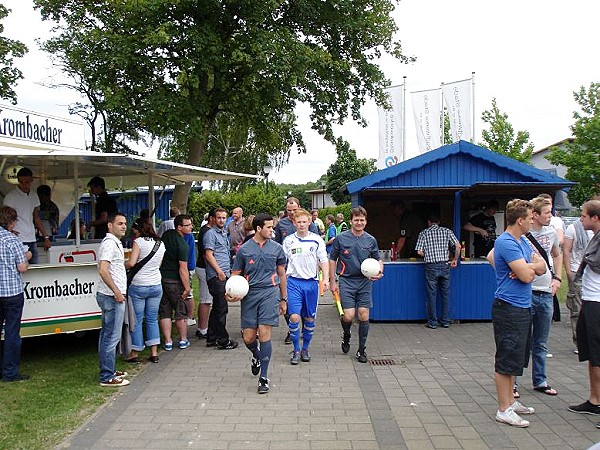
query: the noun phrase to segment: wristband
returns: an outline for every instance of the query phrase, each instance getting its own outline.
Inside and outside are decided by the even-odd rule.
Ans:
[[[286,298],[282,298],[278,301],[282,302],[286,302],[287,304],[287,299]]]
[[[49,240],[49,236],[44,236],[44,240]]]
[[[552,278],[553,279],[558,281],[562,283],[562,282],[561,278],[557,277],[559,276],[553,275]]]

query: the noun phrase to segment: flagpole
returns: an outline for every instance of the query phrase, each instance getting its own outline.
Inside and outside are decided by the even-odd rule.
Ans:
[[[472,81],[472,117],[473,115],[472,124],[472,132],[471,143],[475,143],[475,119],[476,115],[475,108],[475,73],[473,70],[471,79]]]
[[[403,103],[402,107],[403,111],[402,134],[402,160],[405,161],[406,159],[406,81],[407,77],[403,75],[403,95],[402,99]]]

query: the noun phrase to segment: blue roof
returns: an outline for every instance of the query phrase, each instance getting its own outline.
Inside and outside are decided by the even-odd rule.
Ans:
[[[552,174],[516,160],[465,141],[459,142],[444,146],[390,167],[378,171],[347,184],[347,189],[351,195],[366,189],[392,189],[417,187],[422,188],[463,188],[472,186],[476,184],[524,184],[549,185],[563,187],[570,186],[574,183]]]

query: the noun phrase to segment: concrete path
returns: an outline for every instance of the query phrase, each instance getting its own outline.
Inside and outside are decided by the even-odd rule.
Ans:
[[[494,347],[491,323],[461,323],[446,329],[429,330],[421,324],[371,323],[368,345],[369,364],[359,364],[355,359],[357,328],[353,328],[351,353],[344,355],[340,349],[341,328],[329,294],[321,299],[316,333],[311,350],[313,361],[295,366],[289,364],[290,347],[283,344],[285,326],[280,326],[274,333],[273,356],[270,367],[271,393],[257,395],[257,378],[250,374],[249,351],[241,344],[236,350],[220,350],[205,347],[205,341],[193,340],[191,348],[160,353],[160,364],[147,363],[141,373],[132,378],[129,386],[120,389],[107,405],[58,447],[74,449],[132,448],[139,449],[374,449],[585,449],[600,440],[600,431],[594,425],[600,418],[567,412],[567,406],[588,399],[587,365],[578,361],[571,344],[568,319],[552,325],[549,347],[554,357],[548,360],[549,383],[560,393],[554,398],[532,390],[529,370],[521,379],[521,401],[536,408],[529,429],[519,429],[496,423],[493,417],[497,408],[493,378]],[[238,336],[239,305],[231,305],[228,328],[233,338]]]

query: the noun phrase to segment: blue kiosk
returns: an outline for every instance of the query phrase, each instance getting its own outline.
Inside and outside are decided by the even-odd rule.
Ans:
[[[349,183],[347,188],[352,198],[352,206],[364,206],[368,212],[368,232],[377,238],[380,249],[389,249],[399,235],[399,218],[392,213],[391,202],[400,199],[425,221],[429,213],[435,212],[441,217],[442,225],[453,229],[457,237],[467,245],[467,256],[471,255],[472,235],[461,228],[472,215],[479,212],[487,201],[494,199],[500,203],[500,211],[495,215],[498,235],[504,228],[504,208],[507,202],[514,198],[530,199],[543,192],[550,193],[571,186],[572,182],[465,141],[444,146]],[[385,277],[374,283],[371,319],[377,321],[413,321],[426,319],[424,263],[422,259],[412,258],[385,263]],[[495,281],[493,270],[485,259],[468,257],[451,273],[450,315],[453,320],[490,320]]]

